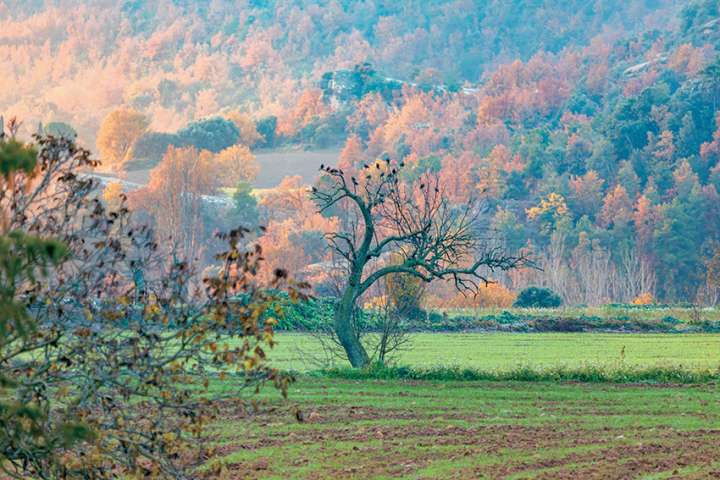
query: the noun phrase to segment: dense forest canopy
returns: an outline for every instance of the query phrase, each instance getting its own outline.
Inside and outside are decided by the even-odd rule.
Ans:
[[[715,0],[553,1],[260,1],[35,1],[18,6],[0,1],[0,112],[24,119],[28,133],[38,124],[77,131],[81,140],[97,147],[105,163],[119,170],[154,167],[148,182],[130,193],[130,202],[196,256],[214,227],[248,217],[268,227],[258,238],[271,265],[290,261],[289,269],[306,273],[323,295],[333,291],[317,269],[333,261],[322,238],[343,223],[338,213],[319,215],[299,177],[288,177],[275,189],[258,192],[249,188],[259,168],[250,149],[296,146],[338,149],[337,165],[350,174],[381,157],[405,164],[401,179],[413,183],[428,173],[437,175],[452,201],[461,205],[471,198],[482,199],[482,223],[509,250],[526,252],[543,270],[524,269],[496,278],[514,292],[530,284],[551,287],[568,303],[586,304],[654,298],[669,301],[717,302],[720,259],[720,8]],[[173,192],[188,191],[214,200],[221,197],[234,187],[234,199],[167,214]],[[442,284],[431,287],[427,301],[464,303]],[[169,175],[179,169],[190,175]]]
[[[477,83],[499,65],[517,60],[527,61],[538,52],[560,53],[565,49],[588,45],[595,36],[611,39],[639,30],[667,26],[667,21],[678,8],[678,2],[669,0],[597,1],[487,1],[457,0],[393,2],[387,1],[258,1],[103,0],[90,2],[75,0],[33,0],[25,2],[0,1],[0,64],[5,75],[0,80],[0,105],[27,120],[60,120],[72,123],[91,145],[102,117],[123,103],[149,114],[156,130],[169,131],[225,107],[244,108],[260,115],[278,115],[292,106],[299,93],[316,83],[325,72],[369,62],[386,75],[409,81],[434,81],[448,84]]]

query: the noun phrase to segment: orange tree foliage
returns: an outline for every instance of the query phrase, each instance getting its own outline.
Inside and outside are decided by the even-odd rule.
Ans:
[[[256,125],[252,118],[247,114],[238,111],[234,111],[225,115],[226,118],[234,123],[240,133],[239,143],[248,147],[253,147],[256,143],[262,139],[262,135],[257,130]]]
[[[677,10],[677,1],[609,0],[588,5],[584,0],[569,0],[570,4],[547,0],[523,4],[523,15],[518,15],[516,5],[500,0],[479,3],[468,0],[446,0],[414,3],[410,9],[404,2],[326,2],[320,5],[314,0],[292,2],[248,2],[239,10],[234,2],[184,2],[165,0],[154,2],[83,2],[80,6],[73,0],[59,0],[52,2],[4,2],[0,16],[3,43],[0,47],[0,104],[23,116],[39,106],[68,117],[67,122],[78,127],[82,139],[91,143],[102,115],[124,103],[152,116],[155,127],[176,128],[217,108],[246,108],[254,114],[279,116],[291,109],[303,91],[325,71],[346,68],[367,60],[394,77],[421,83],[429,80],[450,83],[475,82],[507,59],[528,58],[543,50],[586,52],[592,65],[611,59],[613,67],[617,56],[607,38],[640,30],[646,25],[663,27],[677,22],[656,22],[667,11]],[[522,106],[526,98],[544,108],[544,99],[563,95],[567,68],[558,68],[558,78],[551,82],[539,77],[549,68],[531,67],[517,87],[505,94],[514,105]]]
[[[701,157],[709,163],[711,162],[716,164],[716,166],[720,164],[717,160],[720,160],[720,111],[716,115],[716,124],[718,128],[715,131],[713,135],[712,141],[706,142],[701,145],[700,153]]]
[[[581,177],[572,177],[569,182],[570,184],[570,193],[569,200],[574,211],[581,215],[588,215],[593,216],[602,204],[602,188],[604,181],[595,171],[590,171]]]
[[[645,292],[643,293],[642,293],[632,300],[632,304],[637,305],[650,305],[656,302],[655,301],[655,300],[651,293]]]
[[[238,144],[227,148],[218,153],[208,166],[210,173],[214,175],[218,184],[225,187],[235,187],[239,182],[252,183],[261,169],[255,157],[247,146]]]
[[[322,92],[317,89],[308,89],[303,92],[298,99],[294,107],[283,115],[279,120],[277,128],[278,134],[290,137],[295,135],[298,131],[315,121],[321,119],[328,114],[328,109],[324,103],[322,97]]]
[[[293,216],[298,212],[308,211],[310,203],[307,194],[307,187],[303,185],[302,177],[298,176],[286,176],[281,181],[279,185],[273,189],[263,193],[259,200],[259,205],[265,212],[267,217],[271,219],[284,219]]]
[[[67,120],[90,144],[102,116],[124,104],[149,116],[156,131],[171,131],[201,116],[231,111],[248,112],[235,122],[249,145],[253,136],[250,114],[269,141],[323,142],[353,136],[340,167],[348,173],[348,160],[366,162],[386,154],[407,164],[406,178],[415,179],[431,171],[458,187],[447,195],[460,205],[472,194],[483,196],[490,209],[503,206],[524,223],[523,212],[554,192],[566,199],[568,209],[563,233],[569,245],[577,243],[579,232],[588,231],[612,257],[616,271],[636,272],[621,260],[626,249],[642,252],[637,261],[669,279],[675,261],[655,262],[663,253],[662,226],[695,231],[681,204],[691,197],[677,190],[672,174],[685,158],[698,179],[704,212],[701,232],[675,244],[699,274],[660,283],[654,293],[664,300],[671,292],[661,291],[678,281],[700,289],[704,266],[702,256],[719,234],[720,226],[711,214],[714,199],[710,186],[720,187],[715,113],[720,100],[716,55],[720,47],[715,1],[700,0],[682,9],[676,21],[656,22],[679,9],[672,0],[582,2],[531,2],[519,16],[511,2],[455,0],[416,3],[409,10],[404,2],[330,2],[321,7],[314,1],[252,2],[240,11],[228,2],[133,2],[66,8],[71,0],[57,0],[51,8],[7,7],[1,25],[0,63],[6,67],[0,82],[0,102],[13,112],[30,111],[36,105],[46,105],[51,113],[42,121]],[[633,206],[641,206],[641,191],[657,218],[640,229],[617,231],[602,214],[603,202],[618,184],[624,188]],[[335,94],[336,82],[318,91],[319,79],[354,79],[364,61],[371,63],[378,74],[349,95]],[[537,229],[527,224],[522,235],[546,254],[554,228]],[[497,149],[506,149],[512,164],[504,166],[492,161]],[[584,183],[589,172],[596,172],[600,191]],[[638,293],[630,289],[617,301],[628,301]],[[277,123],[281,132],[295,137],[274,138]],[[70,33],[61,26],[68,23],[78,26]],[[570,249],[558,253],[567,264]],[[649,211],[637,210],[632,215],[641,218]],[[652,36],[641,33],[650,24]],[[561,23],[568,28],[547,28]]]
[[[480,286],[475,294],[471,295],[464,295],[460,293],[456,293],[453,297],[447,300],[442,300],[434,306],[445,308],[483,308],[488,307],[493,308],[508,308],[512,306],[516,296],[515,294],[499,283],[488,283],[490,284]]]
[[[309,266],[326,260],[328,253],[324,236],[338,227],[337,218],[323,216],[317,212],[314,204],[308,196],[308,188],[302,185],[299,178],[286,177],[279,187],[264,196],[260,202],[261,207],[272,212],[258,242],[263,248],[266,265],[259,273],[262,279],[272,275],[273,267],[282,266],[296,272],[302,272]]]
[[[153,216],[157,230],[157,236],[164,246],[169,245],[171,250],[178,252],[181,258],[194,259],[199,253],[205,240],[203,225],[203,195],[209,195],[215,192],[218,185],[218,179],[214,172],[214,155],[207,151],[199,151],[193,147],[178,148],[170,146],[159,165],[152,170],[147,186],[133,193],[131,197],[131,205],[133,209],[143,209]]]
[[[626,191],[621,185],[617,185],[614,190],[610,191],[605,197],[603,202],[603,206],[601,214],[601,220],[605,226],[617,225],[618,226],[623,226],[631,222],[633,218],[633,205]]]

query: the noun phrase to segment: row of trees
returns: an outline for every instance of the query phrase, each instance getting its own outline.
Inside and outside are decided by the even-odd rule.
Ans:
[[[119,109],[109,114],[103,121],[98,132],[97,149],[104,162],[104,168],[119,171],[128,169],[147,168],[157,165],[170,147],[193,147],[198,150],[213,153],[222,153],[220,161],[225,162],[232,156],[238,159],[243,156],[243,161],[228,166],[231,177],[237,182],[241,180],[252,180],[257,173],[257,167],[252,165],[249,148],[265,138],[258,132],[255,123],[248,116],[238,112],[232,112],[223,117],[213,117],[192,123],[172,134],[148,131],[149,121],[146,116],[132,109]],[[242,163],[242,169],[237,168]]]

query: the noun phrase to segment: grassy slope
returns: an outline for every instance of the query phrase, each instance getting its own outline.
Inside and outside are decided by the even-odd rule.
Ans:
[[[291,406],[277,400],[277,394],[269,397],[275,412],[262,414],[249,424],[240,425],[244,415],[231,403],[211,436],[222,445],[214,461],[226,461],[230,478],[576,478],[670,478],[674,472],[688,478],[707,478],[720,474],[720,462],[715,448],[720,442],[720,391],[716,385],[697,387],[651,387],[538,383],[442,382],[434,383],[330,380],[303,378],[290,392],[291,401],[304,411],[305,423],[296,422]]]
[[[720,367],[720,334],[615,334],[575,333],[456,333],[419,333],[412,336],[411,349],[400,353],[396,360],[398,364],[413,367],[453,366],[486,370],[508,370],[521,366],[539,369],[553,367],[579,368],[587,365],[608,368],[614,368],[621,365],[640,367],[673,367],[713,369]],[[274,365],[280,368],[300,371],[317,369],[322,366],[324,357],[316,340],[308,335],[298,334],[279,334],[278,345],[271,353],[270,357]],[[620,356],[624,348],[624,359]]]

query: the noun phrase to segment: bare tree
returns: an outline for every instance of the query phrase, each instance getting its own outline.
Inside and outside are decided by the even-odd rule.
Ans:
[[[373,361],[383,365],[387,364],[395,354],[410,347],[411,339],[410,335],[411,323],[409,316],[416,312],[410,312],[405,304],[420,300],[424,292],[422,287],[406,292],[392,291],[397,288],[398,278],[408,276],[403,274],[387,275],[382,282],[376,282],[375,286],[378,292],[379,303],[377,304],[373,313],[373,324],[377,331],[374,341],[369,345]]]
[[[313,187],[311,195],[322,213],[338,208],[347,217],[346,228],[328,235],[331,248],[347,262],[349,275],[334,314],[334,328],[353,367],[365,367],[369,362],[369,357],[353,328],[352,317],[357,300],[378,280],[390,274],[402,273],[414,276],[428,282],[437,279],[452,279],[459,290],[473,291],[482,283],[489,283],[488,272],[515,268],[524,262],[524,258],[505,255],[499,247],[492,246],[479,235],[476,226],[477,210],[472,202],[460,207],[452,206],[441,191],[437,176],[426,175],[412,185],[400,181],[399,171],[405,165],[387,160],[378,160],[371,166],[365,165],[360,178],[346,176],[344,172],[338,169],[321,166],[322,175],[318,187]],[[389,261],[377,267],[374,261],[392,252],[398,253],[398,261]]]

